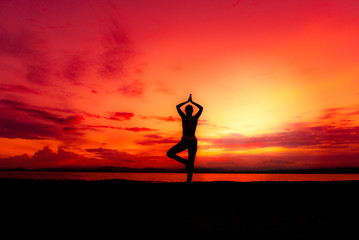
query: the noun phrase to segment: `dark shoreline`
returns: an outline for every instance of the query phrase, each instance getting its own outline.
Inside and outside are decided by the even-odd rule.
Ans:
[[[15,168],[0,168],[0,171],[12,171],[45,172],[124,172],[147,173],[185,173],[185,169],[172,169],[150,168],[132,168],[120,167],[104,166],[106,167],[90,168],[77,168],[65,167],[53,168],[49,167],[45,168],[41,168],[29,169],[21,167]],[[287,169],[265,170],[230,171],[228,170],[222,169],[200,168],[196,168],[195,173],[214,173],[253,174],[281,174],[279,173],[288,174],[359,174],[359,168],[330,168],[308,169]]]
[[[358,198],[359,181],[321,182],[195,182],[190,184],[182,183],[156,183],[122,180],[87,181],[81,180],[36,180],[0,179],[2,206],[7,210],[5,216],[6,222],[4,229],[10,229],[14,226],[30,234],[36,228],[40,233],[46,229],[58,234],[85,236],[98,236],[102,238],[106,235],[114,237],[126,237],[122,234],[157,236],[164,235],[168,237],[192,234],[215,236],[227,234],[242,239],[260,239],[270,237],[288,239],[301,239],[338,237],[342,238],[357,232],[359,209]]]

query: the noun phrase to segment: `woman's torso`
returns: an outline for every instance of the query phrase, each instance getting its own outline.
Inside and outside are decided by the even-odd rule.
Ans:
[[[182,118],[182,124],[183,134],[183,138],[188,139],[196,139],[195,134],[197,123],[198,119],[194,118],[193,116],[189,117],[186,116]]]

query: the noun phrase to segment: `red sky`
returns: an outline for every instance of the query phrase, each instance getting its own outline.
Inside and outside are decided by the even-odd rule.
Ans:
[[[359,44],[359,1],[310,0],[296,1],[221,0],[201,1],[195,0],[173,1],[163,0],[99,1],[6,1],[0,2],[0,168],[24,167],[29,168],[71,166],[106,166],[172,168],[181,168],[180,164],[166,157],[166,151],[181,138],[181,127],[175,105],[186,100],[191,92],[194,100],[205,107],[197,131],[199,146],[195,166],[231,170],[294,169],[303,168],[359,167]]]

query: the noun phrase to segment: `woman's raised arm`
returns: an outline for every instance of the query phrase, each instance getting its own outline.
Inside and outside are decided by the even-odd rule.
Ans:
[[[188,100],[186,101],[181,103],[176,106],[176,108],[179,114],[182,118],[186,116],[185,115],[181,109],[181,105],[182,106],[190,101]]]
[[[199,110],[195,115],[194,117],[195,117],[199,118],[202,113],[203,109],[203,107],[197,103],[193,102],[191,97],[190,95],[190,100],[192,104],[196,106]]]

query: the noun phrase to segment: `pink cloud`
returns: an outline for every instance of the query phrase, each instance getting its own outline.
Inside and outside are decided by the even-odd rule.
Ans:
[[[44,49],[44,45],[42,40],[38,36],[32,32],[24,28],[15,30],[11,32],[4,30],[2,27],[0,30],[0,52],[7,56],[15,57],[19,63],[25,66],[25,70],[23,73],[24,78],[31,83],[34,83],[44,85],[49,83],[50,76],[52,71],[52,67],[49,63],[48,57]]]
[[[130,39],[118,21],[110,16],[107,16],[107,24],[104,24],[100,31],[95,33],[93,37],[98,43],[95,49],[85,47],[79,48],[74,54],[71,44],[68,49],[60,49],[56,40],[45,34],[42,34],[28,26],[20,28],[13,28],[12,32],[0,27],[0,52],[5,56],[13,58],[25,68],[19,73],[23,75],[23,80],[40,85],[50,85],[54,82],[66,80],[76,85],[86,85],[87,80],[84,76],[93,69],[99,80],[104,80],[126,74],[131,70],[126,67],[127,61],[136,54],[132,48]],[[133,81],[128,81],[123,77],[120,86],[120,91],[129,96],[136,96],[142,94],[144,89],[144,83],[137,80]],[[80,22],[74,26],[67,23],[62,24],[50,25],[51,31],[51,36],[61,31],[73,36],[73,28],[89,27]],[[78,43],[74,41],[74,46]],[[97,91],[97,89],[92,89],[92,91]],[[43,29],[45,32],[50,30]]]
[[[86,149],[87,152],[94,154],[94,157],[87,157],[64,149],[60,147],[55,152],[46,145],[44,148],[37,151],[31,156],[25,154],[7,158],[0,158],[0,168],[12,168],[21,167],[30,168],[57,167],[90,167],[113,166],[121,166],[126,163],[131,163],[140,158],[135,155],[133,155],[126,152],[113,149],[105,149],[101,148],[95,149]]]
[[[124,63],[133,55],[133,51],[131,48],[131,43],[127,35],[123,29],[118,22],[118,21],[113,18],[107,26],[106,24],[106,29],[103,34],[103,46],[104,50],[98,57],[98,72],[100,76],[104,78],[108,78],[113,77],[124,72]]]
[[[13,32],[7,31],[3,28],[0,28],[0,51],[4,54],[13,56],[18,57],[23,59],[31,57],[35,57],[40,55],[39,51],[37,50],[38,46],[39,40],[34,34],[27,30],[20,30]]]
[[[67,114],[64,116],[53,112],[54,110],[47,109],[47,110],[13,100],[1,99],[0,102],[0,111],[9,113],[6,115],[0,115],[0,136],[7,138],[41,139],[52,138],[58,139],[69,138],[68,134],[80,136],[82,134],[80,126],[85,118],[79,114]],[[68,112],[67,110],[62,112]]]
[[[88,113],[82,114],[77,114],[68,110],[58,109],[42,108],[26,104],[22,102],[4,99],[0,100],[0,109],[4,112],[9,112],[9,115],[0,115],[0,136],[7,138],[41,139],[60,139],[67,138],[71,136],[83,136],[86,131],[101,129],[112,129],[136,132],[142,132],[153,131],[157,130],[145,127],[124,127],[108,125],[102,125],[84,124],[85,117],[96,118],[102,118],[120,121],[125,120],[130,120],[134,115],[134,113],[126,112],[118,112],[112,113],[110,117],[104,117]]]
[[[333,108],[324,110],[322,115],[314,122],[299,122],[286,126],[286,131],[282,131],[269,134],[265,134],[249,137],[239,134],[230,134],[222,138],[208,139],[203,139],[203,140],[225,149],[237,149],[250,148],[273,147],[296,148],[329,149],[334,149],[347,148],[351,146],[359,144],[359,126],[353,125],[351,120],[346,118],[359,110],[355,110],[357,107]],[[325,122],[330,119],[330,123]]]
[[[64,149],[59,147],[56,152],[52,150],[46,145],[44,148],[35,152],[33,156],[25,155],[20,155],[13,157],[0,159],[0,166],[4,168],[9,167],[9,168],[22,167],[29,168],[52,167],[60,167],[65,165],[74,163],[78,164],[86,162],[91,162],[91,159],[85,157],[69,151],[64,150]]]
[[[238,134],[231,134],[221,138],[211,139],[203,139],[203,141],[209,142],[218,147],[226,149],[236,149],[251,148],[272,147],[297,148],[338,148],[347,147],[348,145],[359,144],[359,126],[351,127],[335,127],[322,125],[324,126],[307,127],[291,131],[273,133],[271,134],[265,134],[253,137],[249,137]]]
[[[172,122],[175,121],[179,121],[182,119],[178,117],[173,117],[171,116],[167,117],[155,116],[151,116],[151,118],[158,120],[164,121],[168,121]]]
[[[66,60],[66,62],[63,72],[64,77],[70,81],[74,84],[80,84],[80,80],[82,76],[88,67],[87,65],[88,65],[86,61],[78,55],[75,55]]]
[[[94,153],[97,157],[107,161],[110,160],[114,160],[120,162],[134,162],[136,158],[137,157],[133,155],[123,151],[115,150],[117,149],[111,149],[97,148],[95,149],[86,149],[87,152]]]
[[[34,90],[31,88],[21,85],[16,85],[4,84],[0,84],[0,91],[6,92],[5,91],[9,92],[20,93],[26,93],[40,95],[40,93],[38,91]]]
[[[36,64],[30,63],[26,65],[27,71],[25,75],[26,79],[31,82],[34,83],[40,84],[44,84],[48,83],[49,79],[50,69],[49,71],[48,67],[42,64]]]
[[[128,112],[116,112],[112,113],[110,117],[104,117],[107,119],[120,121],[125,120],[130,120],[133,116],[134,118],[134,113]]]
[[[129,128],[124,128],[125,130],[135,132],[150,131],[156,131],[156,129],[152,129],[144,127],[127,127]]]
[[[123,128],[121,127],[117,127],[110,125],[85,125],[83,126],[87,129],[94,129],[98,128],[102,129],[100,128],[112,129],[123,130]]]
[[[36,139],[55,138],[60,137],[62,133],[61,129],[52,127],[52,125],[43,123],[13,119],[12,118],[0,117],[0,137],[7,138],[13,138],[32,139]]]
[[[128,96],[136,96],[141,95],[143,94],[145,85],[141,80],[137,79],[130,83],[126,83],[122,84],[122,86],[118,88],[118,92],[119,90],[123,95]]]
[[[159,144],[169,144],[178,143],[178,139],[175,139],[171,137],[165,138],[157,134],[150,134],[144,136],[144,139],[140,140],[135,140],[136,144],[144,146],[149,146]]]
[[[156,129],[152,129],[144,127],[117,127],[110,125],[84,125],[83,128],[84,126],[83,131],[84,129],[88,130],[100,128],[111,129],[123,130],[128,131],[134,132],[153,131],[157,131]]]
[[[51,122],[62,124],[66,124],[79,123],[84,119],[82,116],[78,115],[74,115],[66,116],[67,117],[60,116],[49,111],[46,111],[27,104],[21,102],[4,99],[2,99],[1,101],[0,99],[0,104],[1,104],[9,108],[13,111],[17,111],[19,112],[26,113],[31,116],[37,118],[50,121]]]

